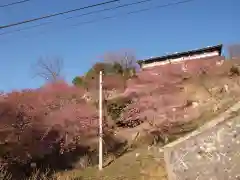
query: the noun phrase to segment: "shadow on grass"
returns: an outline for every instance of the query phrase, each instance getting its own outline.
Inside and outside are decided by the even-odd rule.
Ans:
[[[47,177],[52,177],[54,173],[60,172],[73,169],[82,169],[91,166],[97,165],[98,161],[98,149],[92,149],[88,146],[82,146],[78,145],[76,149],[72,151],[66,152],[62,154],[59,153],[59,147],[55,147],[55,151],[50,154],[46,155],[42,158],[38,158],[32,159],[32,161],[26,164],[14,163],[8,166],[8,171],[12,176],[11,180],[15,180],[28,179],[33,173],[37,171],[39,175],[35,175],[34,179],[41,179],[42,174]],[[104,142],[104,149],[105,155],[111,154],[118,158],[127,151],[125,149],[127,142],[118,139],[111,134],[108,134],[103,136]],[[35,166],[33,168],[33,162]]]

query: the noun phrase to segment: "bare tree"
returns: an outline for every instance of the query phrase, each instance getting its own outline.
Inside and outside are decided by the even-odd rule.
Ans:
[[[228,46],[228,52],[230,59],[240,58],[240,44],[235,44]]]
[[[139,65],[138,65],[136,57],[133,51],[125,50],[123,51],[113,52],[105,54],[103,58],[103,59],[105,63],[109,63],[114,65],[113,68],[117,73],[121,74],[124,82],[124,88],[128,87],[127,86],[127,81],[128,79],[133,77],[136,76],[136,72],[138,69]]]
[[[37,76],[43,78],[45,81],[50,82],[55,82],[59,80],[62,80],[63,76],[63,60],[60,58],[55,58],[51,59],[47,58],[40,58],[37,62],[35,66],[36,66],[35,76]]]
[[[105,54],[103,58],[105,62],[110,63],[119,63],[122,67],[122,68],[126,70],[127,69],[136,69],[138,67],[137,64],[137,60],[135,55],[133,51],[127,50],[123,50],[125,51],[113,52],[112,52]]]

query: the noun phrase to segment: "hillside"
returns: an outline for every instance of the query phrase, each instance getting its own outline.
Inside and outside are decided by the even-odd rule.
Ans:
[[[104,160],[105,165],[114,166],[114,162],[127,156],[129,150],[144,149],[149,145],[156,145],[161,146],[192,131],[221,112],[239,100],[240,86],[239,77],[240,73],[238,68],[240,60],[229,60],[223,61],[224,57],[216,57],[183,62],[176,64],[172,64],[141,70],[132,75],[126,77],[118,73],[104,74]],[[1,127],[5,127],[1,132],[1,144],[4,150],[1,155],[1,159],[5,164],[20,163],[20,170],[30,166],[34,162],[38,168],[46,165],[56,172],[60,172],[64,169],[75,169],[74,171],[84,170],[87,166],[94,167],[97,162],[98,111],[97,107],[98,97],[98,73],[103,64],[94,65],[99,69],[94,73],[89,71],[80,86],[70,86],[63,82],[59,82],[55,84],[49,84],[36,90],[27,90],[20,92],[12,92],[2,97],[1,105]],[[12,127],[13,123],[17,126]]]
[[[166,172],[164,172],[164,164],[162,160],[159,161],[155,159],[163,158],[161,152],[158,151],[159,148],[155,148],[149,151],[146,145],[157,145],[159,147],[182,136],[185,134],[194,130],[220,113],[224,111],[239,100],[239,85],[238,66],[240,61],[236,60],[228,60],[223,62],[224,57],[218,57],[214,58],[189,61],[179,64],[171,64],[140,71],[135,78],[128,80],[128,85],[125,91],[109,99],[129,98],[133,100],[123,109],[121,114],[117,120],[119,127],[115,129],[116,136],[122,139],[127,139],[135,150],[115,160],[105,169],[103,173],[98,173],[96,168],[89,168],[85,171],[74,171],[69,173],[75,176],[81,176],[85,179],[97,179],[101,177],[103,179],[137,179],[141,178],[150,179],[166,179]],[[117,173],[117,168],[123,168],[124,173]],[[185,73],[182,69],[183,65],[187,67]],[[130,170],[124,166],[131,167]]]
[[[123,122],[129,126],[135,126],[130,124],[130,122],[140,121],[135,124],[142,124],[145,128],[150,121],[156,125],[164,123],[185,122],[198,118],[205,112],[214,111],[223,106],[233,99],[233,97],[238,97],[238,79],[235,77],[230,75],[230,70],[234,62],[230,61],[226,61],[222,64],[220,64],[223,57],[217,57],[210,59],[205,59],[190,61],[179,64],[171,64],[140,71],[137,75],[137,77],[129,80],[127,90],[118,96],[126,98],[127,97],[132,99],[132,102],[126,107],[118,120],[123,126]],[[186,67],[186,71],[181,70],[184,65]]]

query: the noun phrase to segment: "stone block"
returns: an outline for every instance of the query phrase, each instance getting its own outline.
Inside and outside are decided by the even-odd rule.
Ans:
[[[168,175],[168,180],[236,180],[240,179],[240,116],[236,116],[234,117],[231,115],[233,111],[239,109],[239,104],[233,107],[224,113],[219,117],[206,124],[202,127],[188,135],[164,147],[164,158]]]

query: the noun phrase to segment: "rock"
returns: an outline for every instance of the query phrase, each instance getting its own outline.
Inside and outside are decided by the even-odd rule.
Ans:
[[[161,148],[159,148],[159,153],[162,153],[163,151],[163,149]]]
[[[213,108],[213,112],[215,112],[219,110],[219,108],[216,104]]]
[[[83,169],[87,167],[89,164],[89,160],[88,156],[83,156],[85,157],[81,157],[79,161],[76,163],[75,168]]]
[[[222,66],[222,65],[224,62],[224,60],[219,60],[221,61],[217,61],[216,64],[218,66]]]
[[[88,102],[92,100],[90,93],[86,93],[81,97]]]
[[[183,64],[181,69],[182,69],[183,72],[187,72],[187,65],[185,64]]]
[[[199,106],[199,103],[197,102],[193,102],[192,105],[193,108],[195,108]]]
[[[229,88],[228,85],[227,86],[225,83],[224,88],[227,93],[229,92]]]
[[[33,162],[29,165],[33,168],[37,167],[36,166],[36,163],[34,162]]]
[[[114,161],[115,161],[116,157],[115,155],[110,153],[111,154],[106,155],[108,156],[104,158],[103,167],[105,167],[109,165]]]

